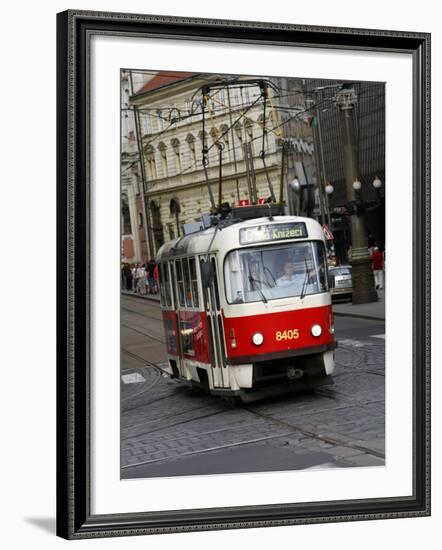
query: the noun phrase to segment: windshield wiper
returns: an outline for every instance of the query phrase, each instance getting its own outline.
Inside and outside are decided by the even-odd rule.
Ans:
[[[307,261],[305,258],[305,266],[306,268],[304,281],[302,286],[301,291],[300,298],[303,299],[306,293],[307,289],[307,282],[309,277],[308,270]]]
[[[257,289],[261,296],[264,303],[267,303],[268,301],[261,289],[256,283],[259,282],[255,279],[254,279],[252,275],[249,275],[249,282]]]

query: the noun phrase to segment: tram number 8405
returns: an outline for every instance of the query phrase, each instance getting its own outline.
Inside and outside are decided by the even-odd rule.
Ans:
[[[299,337],[299,329],[287,329],[289,330],[280,331],[276,331],[275,336],[275,337],[277,341],[288,340],[298,339]]]

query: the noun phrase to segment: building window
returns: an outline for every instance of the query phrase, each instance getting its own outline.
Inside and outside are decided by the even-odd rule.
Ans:
[[[184,114],[190,115],[192,112],[192,103],[193,103],[191,98],[187,98],[185,101],[185,109],[186,113]]]
[[[241,124],[237,123],[234,128],[235,130],[236,136],[238,140],[238,147],[240,150],[241,155],[244,157],[244,152],[243,141],[244,137],[243,132],[243,128]]]
[[[251,150],[251,154],[254,155],[254,144],[253,127],[253,123],[250,119],[246,119],[244,122],[244,126],[246,133],[247,138],[247,142],[250,143]]]
[[[157,179],[157,174],[155,157],[152,153],[147,157],[146,161],[146,165],[148,178],[151,182]]]
[[[212,142],[214,143],[218,140],[219,136],[219,131],[216,127],[212,127],[210,131],[211,139],[212,137]]]
[[[248,140],[249,141],[253,141],[253,123],[252,121],[248,119],[244,124],[246,129]]]
[[[165,127],[165,123],[164,118],[163,118],[161,109],[156,110],[157,120],[158,131],[163,131]]]
[[[265,144],[266,152],[268,152],[269,148],[269,136],[268,119],[266,119],[266,124],[264,127],[264,116],[260,115],[258,119],[258,123],[262,133],[265,129]],[[260,138],[261,140],[261,145],[262,143],[262,138]]]
[[[164,242],[163,226],[161,220],[161,212],[159,203],[155,200],[151,200],[150,205],[150,211],[152,223],[152,233],[154,238],[155,250],[157,250],[161,247]]]
[[[180,143],[178,139],[173,139],[172,142],[172,146],[174,155],[175,165],[175,170],[176,174],[179,174],[182,170],[181,160],[180,147]]]
[[[180,236],[180,224],[179,215],[181,211],[180,203],[179,202],[178,198],[174,197],[176,198],[172,198],[169,205],[170,215],[175,217],[177,235]]]
[[[150,114],[143,114],[142,121],[143,127],[143,131],[144,135],[151,135],[153,132],[152,118]]]
[[[169,240],[171,240],[175,239],[175,233],[172,222],[167,224],[169,236]]]
[[[223,158],[228,161],[232,160],[231,159],[231,149],[230,151],[231,146],[230,139],[231,137],[229,128],[227,124],[223,124],[220,128],[220,136],[222,136],[221,140],[224,142]]]
[[[162,174],[163,178],[168,176],[168,165],[167,152],[167,148],[163,141],[161,142],[158,147],[160,151],[161,160]]]
[[[188,145],[191,162],[195,165],[196,165],[196,155],[195,142],[195,138],[192,134],[188,134],[186,138],[186,141]]]
[[[230,100],[231,106],[236,106],[239,102],[239,89],[237,88],[233,88],[229,90]]]
[[[225,109],[227,107],[226,102],[226,90],[224,89],[220,89],[219,94],[219,100],[221,104],[222,102],[222,108],[224,108]]]
[[[250,100],[250,96],[249,87],[245,86],[245,87],[240,89],[241,101],[241,103],[244,107],[249,106]]]
[[[131,228],[130,214],[128,201],[128,197],[126,193],[124,193],[121,199],[122,231],[122,235],[128,235],[132,233]]]

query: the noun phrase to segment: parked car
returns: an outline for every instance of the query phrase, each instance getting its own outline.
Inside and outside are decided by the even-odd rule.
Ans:
[[[332,299],[342,299],[346,298],[351,300],[352,296],[352,267],[349,265],[340,265],[340,266],[328,268],[329,288],[331,293]]]

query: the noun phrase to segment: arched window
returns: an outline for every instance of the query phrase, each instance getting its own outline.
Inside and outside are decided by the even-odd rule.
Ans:
[[[145,136],[150,136],[153,132],[152,117],[150,113],[143,113],[142,116],[142,122],[143,132]]]
[[[242,124],[238,122],[238,123],[235,124],[234,128],[237,140],[239,140],[237,142],[236,149],[239,149],[241,157],[242,156],[244,156],[244,149],[243,145],[244,141],[244,137]]]
[[[251,146],[252,155],[254,155],[255,148],[253,129],[253,124],[254,124],[252,120],[248,118],[247,117],[244,121],[244,128],[246,133],[247,141]]]
[[[167,224],[169,236],[169,240],[171,240],[175,239],[175,233],[174,228],[172,223],[169,223]]]
[[[175,198],[172,198],[169,204],[170,215],[175,217],[175,220],[177,236],[180,236],[180,224],[179,215],[181,211],[181,208],[179,200],[177,197],[173,197]]]
[[[219,130],[216,127],[212,127],[210,131],[210,134],[213,142],[216,142],[220,134]]]
[[[252,141],[253,139],[253,124],[254,124],[252,120],[248,118],[247,117],[244,121],[244,127],[245,127],[248,139],[248,141]]]
[[[222,140],[225,146],[225,148],[223,152],[223,155],[225,159],[230,161],[231,157],[231,146],[232,148],[231,139],[231,134],[229,128],[227,124],[223,124],[220,128],[220,135],[222,135]]]
[[[161,160],[162,174],[163,178],[168,176],[168,166],[167,151],[167,147],[165,143],[164,142],[160,142],[158,146],[160,153]]]
[[[153,199],[150,202],[149,207],[151,215],[152,223],[152,232],[154,240],[156,252],[161,247],[164,242],[163,228],[161,220],[161,212],[159,202]]]
[[[162,113],[161,109],[157,109],[156,114],[157,123],[158,129],[160,132],[164,130],[165,126],[165,121],[163,117],[163,113]]]
[[[157,174],[155,154],[155,149],[149,144],[146,148],[146,166],[147,178],[151,181],[157,180]]]
[[[175,169],[176,175],[180,173],[182,169],[181,162],[180,143],[179,139],[175,138],[171,140],[171,143],[174,155],[175,165]]]
[[[189,133],[186,138],[186,142],[187,142],[189,148],[190,158],[192,163],[196,164],[196,155],[195,142],[195,138],[193,134]]]

